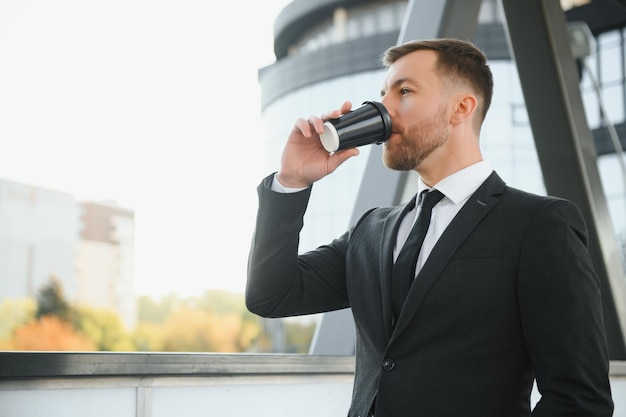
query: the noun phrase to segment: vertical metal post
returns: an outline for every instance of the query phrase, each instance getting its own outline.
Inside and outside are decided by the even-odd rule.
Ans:
[[[578,82],[578,74],[571,50],[569,36],[563,11],[558,0],[502,0],[508,26],[510,42],[517,66],[546,188],[548,194],[572,200],[581,208],[589,229],[589,250],[602,285],[604,316],[611,359],[626,359],[626,280],[620,261],[619,250],[610,218],[597,166],[597,157],[591,131],[587,124]]]
[[[151,411],[152,397],[152,389],[151,385],[153,381],[151,378],[147,380],[145,379],[140,380],[137,387],[136,392],[136,417],[151,417],[152,413]]]

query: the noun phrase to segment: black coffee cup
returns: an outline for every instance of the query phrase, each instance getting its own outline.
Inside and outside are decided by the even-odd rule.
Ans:
[[[390,116],[385,107],[380,102],[372,101],[365,101],[362,106],[335,119],[331,119],[324,123],[324,133],[320,135],[320,139],[324,148],[329,152],[334,152],[340,150],[376,143],[381,144],[389,139],[392,130]]]

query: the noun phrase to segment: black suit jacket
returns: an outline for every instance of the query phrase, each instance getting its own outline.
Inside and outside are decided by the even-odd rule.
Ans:
[[[411,289],[397,323],[393,328],[390,284],[393,246],[405,206],[370,209],[345,235],[313,251],[298,255],[298,237],[311,188],[291,195],[271,192],[271,175],[258,188],[260,206],[250,255],[246,302],[250,311],[269,318],[322,312],[351,307],[356,331],[356,364],[353,397],[348,416],[365,416],[375,398],[375,417],[445,416],[462,417],[531,416],[529,400],[534,378],[542,397],[532,412],[532,416],[611,416],[613,408],[608,377],[608,358],[602,313],[599,283],[586,248],[586,226],[576,205],[561,199],[534,195],[509,187],[493,172],[458,213],[436,244]]]

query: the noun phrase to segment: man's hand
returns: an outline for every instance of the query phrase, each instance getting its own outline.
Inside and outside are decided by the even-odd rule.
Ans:
[[[319,136],[324,130],[323,122],[337,117],[350,111],[352,106],[351,102],[347,101],[339,109],[328,112],[320,117],[312,116],[307,120],[301,118],[297,120],[289,136],[282,155],[280,169],[277,174],[277,179],[282,186],[289,188],[305,188],[329,174],[335,171],[335,169],[348,159],[359,154],[359,150],[355,148],[347,149],[331,153],[327,152],[322,146]]]

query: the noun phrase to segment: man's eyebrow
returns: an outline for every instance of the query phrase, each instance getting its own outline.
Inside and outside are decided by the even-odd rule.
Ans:
[[[410,83],[414,84],[417,82],[413,80],[405,77],[406,78],[399,78],[394,81],[389,88],[389,90],[396,88],[407,82]],[[381,89],[380,93],[383,97],[387,90],[383,89]]]

